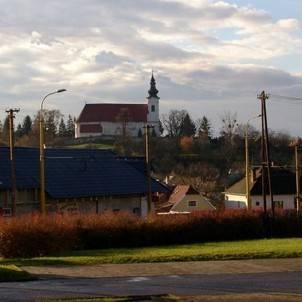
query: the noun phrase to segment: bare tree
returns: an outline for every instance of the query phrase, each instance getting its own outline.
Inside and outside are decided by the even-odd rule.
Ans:
[[[170,138],[171,137],[178,137],[181,135],[182,127],[185,117],[188,114],[186,110],[171,110],[169,113],[162,116],[162,120],[164,129]]]
[[[224,137],[226,141],[229,145],[233,145],[233,140],[238,126],[237,119],[237,113],[232,113],[228,111],[229,112],[225,112],[221,117],[222,125],[220,132],[222,137],[223,136]]]

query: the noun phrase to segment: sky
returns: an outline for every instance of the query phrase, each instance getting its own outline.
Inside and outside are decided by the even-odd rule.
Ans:
[[[302,0],[227,0],[223,1],[195,0],[74,0],[67,1],[46,0],[0,0],[0,119],[4,120],[6,108],[20,108],[16,122],[22,120],[26,114],[34,115],[38,110],[43,96],[62,87],[68,91],[49,97],[45,103],[46,109],[58,109],[65,115],[78,116],[85,103],[110,102],[145,103],[152,69],[159,89],[161,115],[173,109],[186,109],[194,119],[206,116],[210,119],[215,129],[219,130],[221,118],[226,112],[237,113],[238,122],[242,123],[259,114],[260,106],[257,94],[264,90],[272,95],[267,102],[269,127],[275,131],[283,131],[295,136],[302,136],[301,117],[302,102],[279,98],[274,95],[302,97]],[[259,121],[254,120],[254,126],[258,127]]]

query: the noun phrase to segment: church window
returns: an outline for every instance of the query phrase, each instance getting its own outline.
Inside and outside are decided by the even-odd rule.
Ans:
[[[151,112],[155,112],[155,105],[152,105],[151,108]]]

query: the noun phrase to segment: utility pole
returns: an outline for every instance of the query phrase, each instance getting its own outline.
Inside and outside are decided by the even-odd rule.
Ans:
[[[297,214],[299,213],[300,209],[300,182],[299,163],[299,154],[298,149],[301,144],[301,140],[302,139],[298,138],[289,145],[292,147],[294,147],[295,159],[295,169],[296,187],[296,208]]]
[[[274,216],[275,208],[273,197],[272,187],[271,172],[271,168],[270,151],[269,147],[268,128],[267,118],[266,105],[266,100],[270,97],[263,91],[259,96],[258,94],[258,98],[261,102],[261,109],[262,129],[261,150],[262,164],[261,162],[262,172],[262,194],[263,198],[264,210],[265,214],[267,213],[266,192],[266,184],[268,184],[268,188],[270,196],[271,206],[273,216]]]
[[[12,216],[16,216],[17,193],[16,178],[15,158],[14,149],[14,120],[15,116],[14,114],[19,112],[21,110],[19,109],[8,109],[7,108],[6,113],[8,113],[9,123],[9,138],[10,154],[11,174],[11,191],[12,211]]]
[[[146,125],[144,126],[145,132],[145,153],[147,173],[147,201],[148,213],[149,215],[151,211],[152,199],[152,192],[151,173],[151,166],[150,147],[149,141],[150,135],[150,129],[152,129],[155,127],[151,125]]]
[[[250,169],[249,150],[249,122],[254,119],[261,117],[260,113],[259,115],[256,116],[249,119],[245,127],[245,167],[246,185],[246,195],[248,211],[249,210],[253,209],[252,208],[250,192],[250,184],[251,180],[250,179]]]
[[[249,162],[249,154],[248,137],[248,124],[246,125],[245,138],[245,165],[246,183],[246,194],[247,204],[248,210],[251,210],[250,192],[250,179]]]

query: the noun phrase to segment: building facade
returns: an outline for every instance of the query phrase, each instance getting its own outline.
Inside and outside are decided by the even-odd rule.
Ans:
[[[283,167],[272,167],[272,179],[271,177],[273,196],[275,210],[276,209],[292,210],[296,208],[296,186],[295,173]],[[225,198],[225,209],[244,209],[248,208],[247,194],[246,189],[246,178],[244,177],[232,185],[224,192]],[[251,208],[254,210],[264,210],[264,203],[262,193],[262,174],[261,168],[255,169],[252,170],[250,181],[250,198]],[[269,211],[272,207],[270,195],[266,195],[266,206]],[[265,192],[269,192],[267,187]]]
[[[146,104],[133,104],[121,103],[117,104],[109,103],[104,103],[86,104],[75,123],[75,138],[102,136],[117,136],[126,135],[134,137],[141,136],[144,132],[144,125],[153,125],[154,127],[153,135],[160,136],[159,107],[159,102],[158,91],[156,87],[156,82],[152,73],[152,75]]]
[[[108,150],[78,149],[60,149],[50,148],[45,150],[46,203],[48,212],[67,213],[98,213],[127,211],[143,217],[147,214],[147,179],[144,170],[145,162],[131,159],[123,160],[119,158],[112,152]],[[15,151],[16,173],[16,211],[18,215],[40,211],[39,159],[39,150],[35,148],[26,148],[16,147]],[[11,169],[9,157],[9,148],[0,146],[0,215],[5,216],[10,216],[12,211],[12,192]],[[151,188],[153,194],[160,192],[167,192],[167,188],[158,181],[152,179]]]

